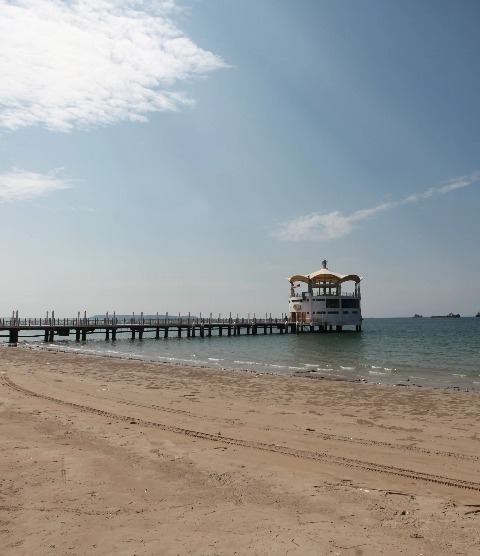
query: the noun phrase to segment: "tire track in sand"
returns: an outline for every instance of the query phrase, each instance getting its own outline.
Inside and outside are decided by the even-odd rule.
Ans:
[[[223,444],[247,448],[294,457],[305,460],[318,461],[329,464],[368,471],[388,475],[393,475],[408,479],[439,484],[446,486],[480,492],[480,483],[454,478],[435,475],[398,467],[370,462],[362,460],[331,455],[326,453],[305,451],[275,444],[250,441],[197,431],[145,420],[132,416],[102,410],[37,393],[18,385],[2,374],[1,384],[24,395],[45,400],[84,412],[122,421],[126,421],[143,426],[156,428],[173,433]]]

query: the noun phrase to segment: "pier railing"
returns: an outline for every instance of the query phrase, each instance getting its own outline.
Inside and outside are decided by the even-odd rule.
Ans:
[[[0,318],[0,326],[5,327],[34,327],[57,326],[61,327],[108,326],[128,326],[132,325],[153,326],[151,327],[169,325],[175,326],[182,325],[199,325],[203,324],[216,325],[255,324],[263,325],[268,324],[279,324],[285,322],[285,317],[264,317],[266,318],[250,317],[212,317],[184,316],[174,317],[168,316],[151,317],[134,316],[130,317],[92,317],[59,318],[53,317],[25,318],[14,317],[10,318]]]
[[[44,335],[45,342],[54,340],[55,335],[67,337],[74,333],[76,340],[86,341],[88,334],[103,332],[106,340],[115,340],[118,333],[130,332],[133,341],[137,336],[142,340],[144,333],[154,332],[156,339],[160,338],[161,330],[164,338],[168,338],[171,331],[176,332],[179,338],[184,333],[189,337],[195,337],[198,333],[200,337],[211,336],[214,330],[219,335],[237,336],[243,333],[256,335],[263,330],[264,334],[271,334],[275,331],[281,334],[285,333],[309,331],[314,332],[316,326],[318,331],[332,331],[334,325],[337,331],[341,331],[343,325],[349,325],[338,320],[332,323],[323,315],[305,318],[303,314],[296,320],[290,319],[286,316],[276,317],[267,314],[263,317],[257,317],[255,313],[246,317],[233,316],[224,317],[211,314],[207,317],[189,315],[185,316],[180,315],[173,317],[169,315],[145,316],[143,314],[128,316],[105,315],[90,317],[78,315],[74,318],[56,318],[53,311],[44,318],[20,318],[17,311],[13,313],[11,318],[0,318],[0,331],[8,333],[0,335],[2,337],[8,336],[10,344],[17,344],[22,332],[26,332],[28,337],[39,331]],[[361,331],[361,324],[356,324],[356,330]]]

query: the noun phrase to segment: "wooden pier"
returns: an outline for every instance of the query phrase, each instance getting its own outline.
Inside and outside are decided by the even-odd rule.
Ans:
[[[44,318],[18,318],[18,311],[9,319],[0,318],[0,336],[8,338],[8,343],[15,344],[22,338],[43,337],[45,342],[53,342],[55,337],[66,338],[74,336],[76,341],[86,341],[88,335],[96,333],[104,334],[105,340],[115,341],[118,334],[128,334],[132,340],[143,340],[145,333],[154,332],[154,339],[167,338],[172,336],[192,338],[197,337],[253,335],[264,334],[282,334],[312,332],[320,332],[343,331],[341,326],[327,326],[319,319],[306,322],[290,322],[286,317],[276,318],[266,315],[265,318],[250,317],[244,318],[235,318],[207,317],[177,317],[161,316],[144,318],[143,314],[126,318],[109,317],[108,314],[103,318],[78,317],[74,318],[55,318],[54,312]]]

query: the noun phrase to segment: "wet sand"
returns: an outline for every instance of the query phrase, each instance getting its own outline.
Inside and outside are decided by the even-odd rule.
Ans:
[[[161,555],[374,555],[379,554],[472,555],[480,553],[480,430],[478,425],[480,398],[476,393],[425,390],[192,368],[2,346],[0,350],[0,544],[3,555]]]

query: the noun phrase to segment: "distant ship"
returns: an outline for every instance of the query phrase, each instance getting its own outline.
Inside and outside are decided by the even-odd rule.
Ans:
[[[430,318],[460,318],[460,314],[456,314],[450,313],[446,315],[435,315]]]
[[[478,313],[477,311],[476,317],[480,317],[480,310]]]
[[[423,318],[423,315],[415,314],[413,318]]]

